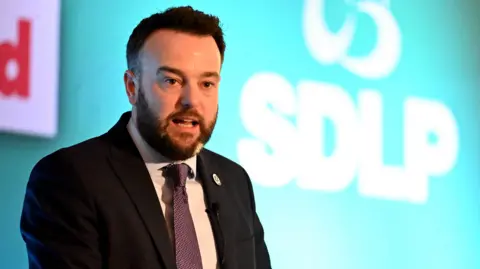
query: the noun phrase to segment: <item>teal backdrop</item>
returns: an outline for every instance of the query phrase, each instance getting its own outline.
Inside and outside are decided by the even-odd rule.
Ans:
[[[480,268],[480,144],[479,95],[480,45],[480,2],[444,0],[402,1],[375,0],[277,1],[241,1],[199,0],[185,1],[69,0],[62,3],[59,117],[59,133],[54,139],[48,139],[0,133],[0,268],[28,269],[26,250],[18,229],[25,187],[32,166],[43,156],[59,148],[73,144],[107,131],[129,107],[123,86],[122,76],[126,67],[125,46],[131,31],[142,18],[171,6],[188,4],[219,16],[223,22],[227,47],[221,87],[219,120],[213,137],[207,147],[243,164],[253,179],[259,214],[263,222],[274,268],[437,269]]]

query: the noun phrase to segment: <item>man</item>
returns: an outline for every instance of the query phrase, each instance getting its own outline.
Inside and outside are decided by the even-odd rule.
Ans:
[[[264,232],[256,211],[251,181],[244,169],[235,163],[204,148],[215,126],[218,108],[218,93],[225,46],[218,18],[187,7],[169,9],[145,19],[133,30],[127,45],[128,70],[124,74],[124,83],[132,111],[123,114],[116,125],[103,135],[57,151],[41,159],[33,169],[28,183],[21,220],[21,231],[28,250],[30,268],[109,268],[120,269],[124,268],[207,269],[217,268],[232,269],[271,268],[269,255],[264,239]]]

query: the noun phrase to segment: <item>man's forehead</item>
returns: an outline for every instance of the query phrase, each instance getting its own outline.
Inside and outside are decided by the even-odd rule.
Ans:
[[[215,57],[221,58],[217,44],[212,36],[202,36],[170,30],[157,30],[149,36],[145,42],[143,50],[157,56],[168,57],[197,56],[205,55],[206,57],[217,58]]]
[[[157,68],[160,66],[171,66],[185,71],[192,70],[215,71],[219,72],[221,68],[221,56],[217,46],[213,38],[182,33],[166,30],[159,30],[150,36],[145,43],[142,53],[143,62],[152,68]]]

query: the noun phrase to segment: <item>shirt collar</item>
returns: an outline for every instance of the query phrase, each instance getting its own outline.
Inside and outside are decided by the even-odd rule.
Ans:
[[[188,165],[191,169],[192,173],[192,177],[189,177],[189,179],[196,179],[196,167],[197,157],[196,155],[186,160],[178,162],[170,160],[162,155],[151,147],[143,138],[140,134],[132,119],[130,119],[127,125],[128,131],[141,156],[145,163],[150,164],[156,165],[158,169],[162,168],[173,163],[184,163]]]

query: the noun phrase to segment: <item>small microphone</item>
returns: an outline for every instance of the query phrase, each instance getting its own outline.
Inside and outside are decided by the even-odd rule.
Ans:
[[[213,203],[212,203],[210,207],[212,211],[217,217],[218,219],[219,215],[219,203],[215,202]]]
[[[225,261],[225,239],[220,222],[220,218],[219,203],[215,202],[214,202],[210,204],[210,206],[205,210],[208,215],[214,228],[218,233],[216,236],[219,242],[217,242],[218,254],[220,261],[221,265],[223,265]]]
[[[206,212],[208,214],[217,219],[218,219],[220,214],[219,210],[219,206],[217,202],[213,202],[207,207]]]

